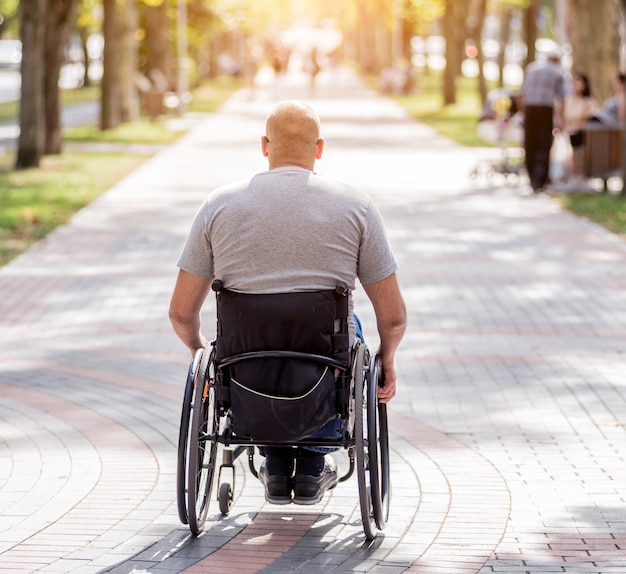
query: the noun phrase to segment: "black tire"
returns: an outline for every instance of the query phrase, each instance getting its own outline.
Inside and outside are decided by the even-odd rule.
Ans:
[[[203,352],[203,349],[198,349],[195,354],[190,364],[186,381],[182,406],[179,433],[177,457],[177,472],[176,487],[178,514],[180,521],[184,524],[188,524],[187,499],[186,493],[187,479],[187,468],[189,437],[189,433],[191,426],[191,412],[194,388],[198,370]]]
[[[352,379],[355,403],[355,449],[359,498],[363,530],[368,540],[373,540],[377,534],[377,528],[372,499],[372,489],[368,469],[370,465],[367,433],[366,416],[367,403],[365,394],[367,390],[365,373],[367,348],[363,343],[357,343],[355,350],[355,356],[352,367]]]
[[[187,486],[187,510],[189,527],[193,535],[197,536],[203,530],[209,506],[215,469],[218,444],[215,438],[218,422],[215,393],[215,382],[213,368],[213,353],[208,350],[204,351],[198,372],[192,408],[192,419],[189,440]]]
[[[220,485],[218,497],[220,511],[225,517],[229,514],[233,501],[233,491],[230,483],[223,483]]]
[[[369,467],[373,512],[376,524],[379,530],[383,530],[388,519],[390,499],[390,481],[388,435],[387,416],[386,405],[378,402],[377,393],[378,387],[383,381],[383,374],[379,356],[375,355],[371,360],[367,378],[367,412]]]

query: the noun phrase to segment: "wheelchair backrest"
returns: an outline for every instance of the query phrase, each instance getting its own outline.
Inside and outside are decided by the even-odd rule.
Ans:
[[[217,361],[232,355],[248,352],[274,350],[295,351],[329,356],[346,363],[348,362],[347,295],[338,295],[335,290],[273,294],[244,294],[222,289],[217,294]]]
[[[337,416],[337,393],[336,368],[318,358],[325,357],[347,368],[350,360],[349,339],[347,323],[348,307],[348,294],[334,290],[277,294],[246,294],[220,289],[217,293],[217,314],[216,365],[229,364],[220,373],[220,383],[228,387],[227,395],[231,412],[233,431],[239,436],[261,441],[294,442],[306,437]]]

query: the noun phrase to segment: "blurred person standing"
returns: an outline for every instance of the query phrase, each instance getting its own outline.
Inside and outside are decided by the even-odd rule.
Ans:
[[[521,100],[524,111],[524,145],[526,166],[532,189],[534,193],[542,192],[548,180],[550,155],[553,139],[553,131],[555,123],[555,109],[559,115],[557,123],[559,127],[563,125],[563,118],[565,90],[566,83],[565,74],[560,64],[561,56],[560,50],[555,50],[549,54],[545,62],[533,62],[527,66],[521,91]]]
[[[316,78],[321,70],[320,60],[318,54],[317,48],[314,46],[311,50],[305,63],[305,68],[308,73],[310,77],[310,88],[315,88]]]

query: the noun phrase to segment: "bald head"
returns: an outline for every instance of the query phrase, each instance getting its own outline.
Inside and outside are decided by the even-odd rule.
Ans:
[[[320,120],[315,111],[308,105],[295,101],[287,101],[278,105],[267,118],[266,125],[266,134],[262,140],[264,154],[269,160],[271,168],[283,165],[296,165],[312,170],[315,160],[321,157],[323,146],[323,141],[320,137]]]

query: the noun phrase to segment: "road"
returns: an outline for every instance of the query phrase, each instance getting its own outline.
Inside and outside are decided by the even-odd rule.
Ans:
[[[21,77],[20,72],[16,70],[0,69],[0,103],[17,100],[20,96],[20,89]]]
[[[78,103],[62,110],[61,122],[64,127],[71,127],[96,123],[99,117],[99,104],[95,102]],[[0,104],[20,99],[21,83],[21,76],[18,70],[0,69]],[[0,152],[7,152],[15,147],[19,133],[19,127],[17,121],[0,123]],[[82,78],[82,64],[72,64],[62,67],[60,82],[60,86],[65,89],[70,89],[78,87]],[[101,65],[93,64],[89,74],[95,81],[101,76]]]

